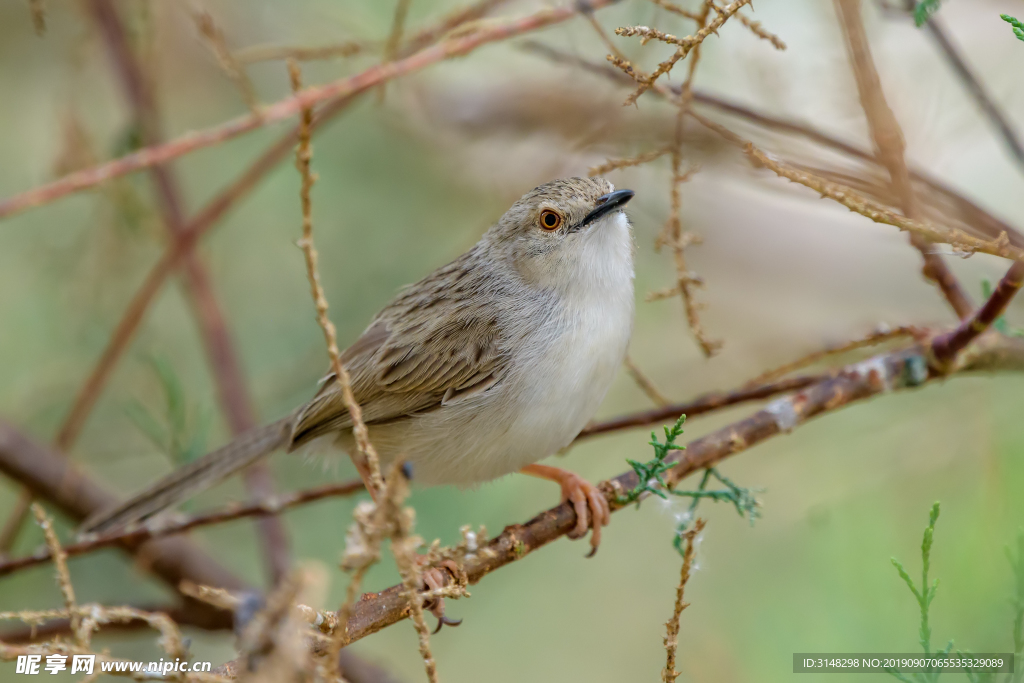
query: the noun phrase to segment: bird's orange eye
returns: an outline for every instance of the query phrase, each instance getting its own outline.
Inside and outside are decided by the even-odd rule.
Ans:
[[[556,230],[562,223],[562,216],[554,210],[547,209],[542,211],[539,218],[540,226],[544,229],[550,231]]]

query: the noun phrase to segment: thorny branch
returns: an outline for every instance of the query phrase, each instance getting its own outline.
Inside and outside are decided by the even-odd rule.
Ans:
[[[310,107],[301,111],[296,161],[296,166],[300,173],[302,181],[300,193],[302,216],[302,237],[298,243],[304,255],[309,283],[317,314],[317,321],[323,332],[332,369],[333,379],[337,383],[345,405],[352,419],[358,454],[353,454],[353,461],[368,491],[377,499],[383,489],[383,482],[378,455],[369,440],[368,431],[362,417],[361,409],[354,397],[349,373],[342,363],[336,337],[336,329],[328,315],[328,305],[320,279],[318,268],[318,257],[313,238],[312,209],[310,193],[315,180],[310,168],[313,112]],[[293,92],[299,93],[302,87],[300,70],[296,61],[289,61],[288,66]]]
[[[685,550],[684,550],[679,583],[677,587],[673,613],[672,617],[666,622],[666,636],[664,640],[666,651],[666,664],[662,672],[662,683],[673,683],[680,674],[675,668],[681,615],[684,609],[690,605],[684,601],[685,586],[689,580],[695,553],[695,540],[703,530],[705,525],[705,519],[698,518],[691,529],[684,533]]]

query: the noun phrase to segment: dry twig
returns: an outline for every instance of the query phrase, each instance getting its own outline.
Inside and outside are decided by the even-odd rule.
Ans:
[[[847,353],[852,351],[877,345],[896,339],[915,336],[920,330],[910,326],[902,326],[895,328],[881,328],[865,336],[810,353],[796,360],[765,372],[749,381],[746,386],[760,386],[777,380],[782,377],[831,357]]]
[[[644,394],[657,406],[663,408],[671,403],[670,399],[660,392],[654,384],[627,355],[624,360],[624,367],[627,372]]]
[[[194,19],[199,30],[208,43],[217,60],[218,64],[231,81],[235,84],[251,113],[256,116],[260,116],[260,105],[255,89],[245,70],[228,47],[225,36],[208,11],[203,10],[194,15]]]
[[[672,618],[666,622],[666,635],[664,642],[666,653],[666,664],[662,672],[662,683],[673,683],[680,674],[675,668],[681,612],[690,605],[684,601],[684,595],[685,587],[689,579],[695,553],[695,539],[704,530],[705,520],[698,517],[693,527],[684,533],[685,545],[679,583],[677,587]]]
[[[318,254],[314,245],[310,193],[315,180],[310,170],[311,153],[312,108],[306,108],[301,111],[296,161],[302,180],[300,194],[302,213],[302,237],[298,243],[304,254],[309,282],[317,313],[317,320],[324,334],[333,375],[333,380],[337,382],[344,404],[351,415],[358,452],[352,459],[367,489],[376,499],[383,489],[383,483],[378,455],[369,440],[368,431],[362,417],[362,413],[352,391],[350,377],[346,368],[342,364],[336,336],[336,330],[328,315],[328,304],[320,280],[318,269]],[[297,95],[301,90],[301,75],[297,62],[291,60],[288,65],[293,90]]]

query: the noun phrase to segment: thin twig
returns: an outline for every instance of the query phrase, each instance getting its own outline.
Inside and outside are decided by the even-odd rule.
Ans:
[[[776,35],[764,29],[760,21],[756,21],[741,13],[737,13],[736,18],[756,36],[771,43],[777,50],[784,51],[787,47],[784,41]]]
[[[623,362],[624,367],[626,371],[645,395],[658,407],[664,407],[671,404],[671,400],[661,393],[654,384],[627,355]]]
[[[212,512],[170,519],[153,518],[143,526],[96,537],[66,546],[64,550],[67,556],[76,556],[92,552],[99,549],[128,543],[132,545],[155,539],[176,535],[202,527],[225,523],[249,517],[273,516],[292,508],[328,498],[347,496],[365,490],[361,478],[296,492],[242,505],[230,505]],[[22,569],[47,563],[53,559],[52,551],[44,549],[27,556],[0,561],[0,577]]]
[[[317,314],[317,321],[323,331],[334,379],[337,383],[344,403],[352,419],[358,454],[353,454],[352,459],[367,489],[376,499],[383,489],[383,481],[378,454],[369,439],[367,428],[362,418],[362,411],[352,392],[350,375],[342,363],[337,341],[336,330],[328,315],[329,307],[320,280],[318,268],[318,257],[313,238],[312,209],[310,193],[315,180],[310,170],[311,155],[311,137],[313,114],[311,107],[301,111],[296,161],[296,166],[302,178],[300,193],[302,216],[302,237],[298,243],[304,255],[309,283]],[[297,94],[302,90],[301,75],[297,61],[287,62],[293,91]]]
[[[678,45],[676,52],[667,60],[661,62],[651,74],[640,80],[637,88],[626,100],[625,105],[634,104],[641,95],[653,86],[660,77],[670,71],[678,61],[684,59],[691,50],[702,43],[708,37],[715,32],[734,14],[741,8],[750,3],[750,0],[736,0],[719,11],[717,16],[701,28],[695,35],[679,38],[645,27],[624,27],[616,30],[617,35],[638,35],[642,37],[644,42],[651,39],[656,39]]]
[[[259,102],[255,89],[244,68],[235,57],[228,47],[224,34],[208,11],[203,10],[194,15],[194,19],[199,30],[208,43],[220,67],[240,92],[244,102],[254,116],[259,116],[260,110]]]
[[[64,196],[90,188],[117,177],[164,163],[197,150],[219,144],[272,123],[292,117],[302,110],[333,99],[361,93],[387,81],[406,75],[447,59],[463,56],[483,45],[507,39],[570,19],[580,12],[577,2],[554,8],[544,9],[518,19],[484,25],[468,35],[453,37],[395,62],[376,65],[358,74],[323,85],[307,88],[300,93],[264,107],[260,116],[246,115],[200,131],[185,134],[168,142],[151,145],[117,159],[82,170],[0,201],[0,218],[49,203]],[[589,0],[588,7],[593,10],[613,4],[617,0]]]
[[[672,148],[666,148],[640,154],[633,157],[620,159],[609,159],[605,163],[595,166],[590,167],[588,171],[588,176],[591,177],[602,175],[612,171],[646,164],[672,152]]]
[[[339,44],[316,47],[302,47],[267,45],[259,45],[242,48],[233,52],[234,60],[240,64],[245,64],[292,59],[299,61],[308,61],[323,60],[338,57],[348,57],[363,53],[367,50],[367,44],[353,40]]]
[[[670,2],[667,0],[651,0],[652,3],[668,11],[683,17],[696,21],[700,21],[700,16],[699,14],[683,8]]]
[[[765,372],[749,381],[747,386],[760,386],[775,381],[780,378],[830,357],[873,346],[895,339],[911,337],[918,333],[919,329],[909,326],[903,326],[895,328],[878,330],[862,337],[810,353],[796,360]]]
[[[693,527],[684,533],[685,545],[679,583],[677,586],[672,617],[666,623],[666,636],[663,642],[666,650],[666,665],[662,672],[662,683],[673,683],[680,674],[675,668],[681,615],[684,609],[690,605],[684,601],[685,587],[689,579],[695,553],[695,539],[703,531],[705,524],[705,519],[698,518],[695,522]]]
[[[67,555],[62,548],[53,526],[52,519],[48,517],[42,507],[37,503],[32,503],[32,511],[39,525],[43,530],[45,541],[54,562],[57,583],[64,599],[65,608],[70,616],[71,628],[80,646],[86,647],[87,643],[83,642],[80,633],[81,618],[77,611],[77,602],[67,563]]]

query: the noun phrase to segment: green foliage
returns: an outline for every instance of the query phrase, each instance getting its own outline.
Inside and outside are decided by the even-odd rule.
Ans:
[[[210,425],[209,414],[198,410],[190,411],[182,384],[170,363],[165,358],[151,357],[146,360],[162,389],[165,407],[163,417],[158,417],[138,400],[133,400],[125,406],[125,413],[134,424],[159,450],[167,455],[177,465],[185,464],[204,454]]]
[[[739,486],[713,468],[707,468],[697,489],[692,491],[675,491],[665,482],[663,476],[674,464],[665,460],[672,450],[685,450],[675,442],[683,433],[685,415],[681,415],[672,427],[664,427],[665,439],[663,443],[658,440],[656,433],[652,432],[650,444],[654,450],[654,459],[642,463],[631,459],[626,460],[638,477],[638,484],[628,493],[618,498],[618,504],[625,505],[636,502],[638,507],[645,494],[652,494],[668,501],[669,495],[692,498],[688,512],[677,527],[673,545],[681,555],[685,552],[684,535],[700,501],[704,499],[732,503],[740,516],[749,518],[751,525],[761,516],[759,511],[760,503],[754,495],[756,491]],[[712,478],[724,485],[724,489],[706,490]]]
[[[917,600],[921,615],[919,633],[921,647],[925,654],[931,654],[930,647],[931,630],[929,623],[930,605],[936,594],[938,583],[936,578],[929,587],[930,552],[933,544],[935,524],[939,515],[940,503],[935,501],[930,511],[929,523],[924,532],[921,548],[922,564],[921,587],[917,586],[903,565],[895,557],[890,560]],[[1015,673],[1007,675],[1004,683],[1019,683],[1024,675],[1023,667],[1019,666],[1024,650],[1024,528],[1018,532],[1016,554],[1008,545],[1005,549],[1015,580],[1014,596],[1010,600],[1014,612],[1013,631],[1013,645],[1017,664]],[[891,676],[906,683],[930,683],[937,680],[941,671],[911,674],[912,678],[897,671],[886,670]],[[989,683],[995,680],[995,674],[966,671],[966,676],[971,683]],[[947,654],[954,650],[952,639],[940,653]],[[958,650],[957,655],[970,655],[969,651]]]
[[[930,16],[938,10],[942,0],[923,0],[915,6],[913,13],[915,23],[917,27],[921,27],[929,20]]]
[[[890,560],[917,600],[920,608],[921,618],[919,631],[920,643],[925,654],[931,654],[930,645],[931,631],[929,623],[929,615],[930,605],[936,594],[938,583],[937,578],[930,587],[928,583],[928,575],[930,567],[930,553],[933,542],[934,528],[940,509],[940,502],[934,502],[929,517],[929,523],[924,532],[921,548],[922,560],[922,576],[920,590],[902,564],[894,557]]]
[[[630,458],[626,460],[638,477],[638,483],[636,487],[625,495],[619,497],[618,501],[622,506],[636,501],[638,507],[643,495],[649,493],[667,499],[666,492],[670,489],[663,478],[663,474],[672,467],[674,463],[666,463],[665,459],[672,450],[685,450],[685,447],[677,445],[675,440],[683,434],[683,425],[686,418],[685,414],[680,416],[672,427],[664,427],[665,437],[665,443],[659,442],[655,432],[651,432],[651,440],[649,444],[654,448],[655,458],[643,464]]]
[[[1024,23],[1016,18],[1006,14],[1001,14],[1000,17],[1009,24],[1011,24],[1014,35],[1020,40],[1024,41]]]

